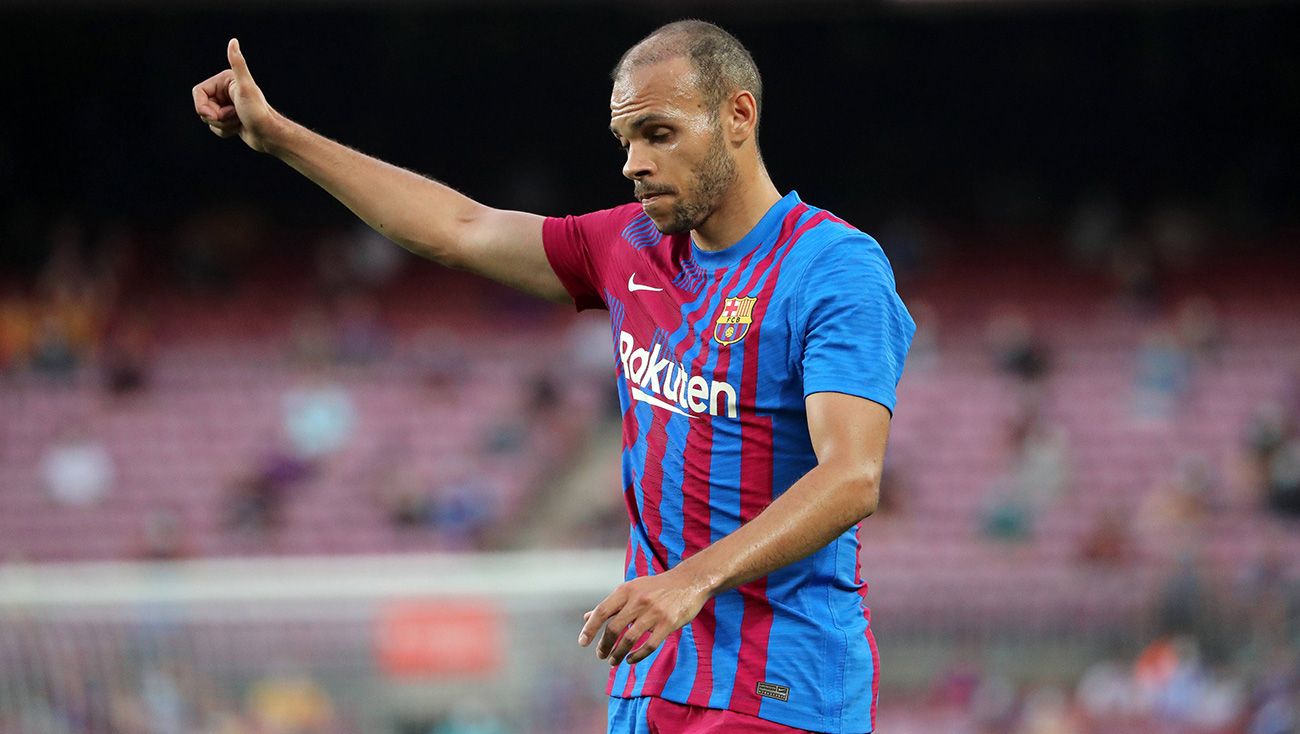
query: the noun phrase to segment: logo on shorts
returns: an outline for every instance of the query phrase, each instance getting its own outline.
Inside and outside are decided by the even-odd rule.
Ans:
[[[756,691],[757,695],[785,702],[788,701],[790,690],[788,687],[772,683],[760,681],[756,685]]]
[[[727,298],[715,326],[714,338],[718,343],[726,345],[736,343],[745,337],[752,322],[752,314],[757,298]]]

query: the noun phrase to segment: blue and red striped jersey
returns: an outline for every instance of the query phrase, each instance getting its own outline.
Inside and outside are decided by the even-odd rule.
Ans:
[[[661,235],[638,204],[545,221],[543,239],[549,262],[579,307],[610,310],[618,391],[623,412],[622,487],[630,520],[626,579],[663,572],[751,520],[816,464],[803,401],[810,393],[832,391],[864,397],[894,410],[895,392],[916,326],[897,293],[891,267],[877,241],[828,212],[806,204],[793,191],[777,202],[741,241],[718,252],[700,251],[687,234]],[[858,560],[857,526],[807,558],[711,599],[691,623],[671,635],[655,653],[634,666],[622,663],[611,671],[608,693],[618,697],[657,696],[676,702],[737,711],[802,729],[859,734],[873,730],[879,665]]]

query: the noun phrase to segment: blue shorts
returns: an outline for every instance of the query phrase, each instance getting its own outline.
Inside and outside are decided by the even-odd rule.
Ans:
[[[805,731],[742,713],[672,702],[653,696],[623,698],[610,696],[608,711],[608,734],[791,734]]]

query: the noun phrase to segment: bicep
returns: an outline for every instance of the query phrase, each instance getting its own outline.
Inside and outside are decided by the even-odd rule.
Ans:
[[[812,393],[806,397],[805,404],[811,442],[819,464],[835,466],[870,481],[878,481],[882,469],[890,425],[891,412],[882,404],[868,399],[843,393],[826,391]]]
[[[543,244],[543,217],[535,214],[484,207],[463,223],[454,262],[448,263],[454,267],[475,273],[509,286],[554,302],[569,302],[570,297],[548,260]]]

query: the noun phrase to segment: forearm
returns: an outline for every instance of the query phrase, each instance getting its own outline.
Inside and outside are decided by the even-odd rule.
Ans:
[[[814,553],[875,510],[878,488],[878,474],[844,470],[832,467],[818,466],[811,470],[752,520],[698,553],[682,561],[676,568],[715,595],[761,577]]]
[[[456,243],[467,225],[486,212],[487,208],[447,186],[415,173],[364,154],[327,138],[277,114],[273,133],[268,136],[268,151],[327,191],[378,232],[414,253],[448,265],[455,265]]]

